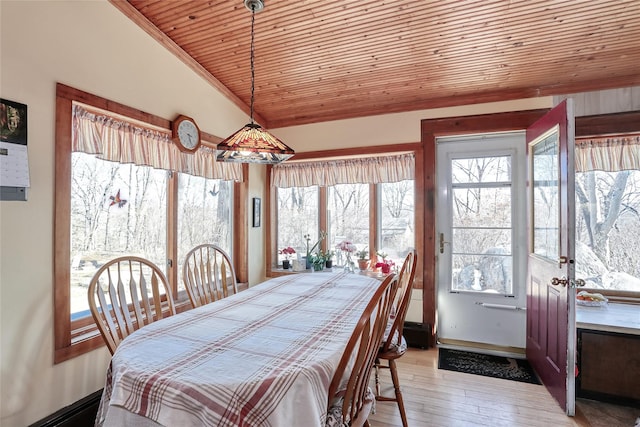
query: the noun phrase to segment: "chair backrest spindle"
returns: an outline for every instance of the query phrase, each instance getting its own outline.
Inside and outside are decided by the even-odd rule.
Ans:
[[[398,276],[398,290],[395,299],[393,313],[393,321],[391,328],[388,332],[387,338],[384,342],[381,350],[384,352],[388,351],[392,346],[401,346],[404,324],[410,302],[415,273],[417,258],[415,251],[411,251],[405,258],[400,272]]]
[[[175,314],[175,309],[170,287],[162,271],[153,263],[143,258],[132,256],[125,256],[108,261],[94,275],[90,283],[88,293],[90,311],[112,355],[121,341],[134,331],[157,320]]]
[[[183,281],[193,307],[197,307],[237,293],[237,282],[234,268],[230,258],[221,248],[213,244],[202,244],[193,248],[186,256],[182,269]]]

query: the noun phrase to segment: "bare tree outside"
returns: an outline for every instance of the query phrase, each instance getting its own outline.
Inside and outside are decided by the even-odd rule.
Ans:
[[[347,240],[355,244],[358,250],[367,249],[369,240],[369,184],[340,184],[328,187],[327,202],[329,227],[327,242],[328,248],[336,252],[336,265],[343,265],[347,256],[335,247],[342,241]]]
[[[195,246],[205,243],[214,243],[230,254],[232,249],[232,218],[233,182],[193,176],[186,174],[178,174],[178,256],[177,265],[181,268],[187,253]],[[184,285],[181,278],[178,282],[178,289],[183,289]],[[179,278],[182,273],[180,269]]]
[[[358,250],[367,250],[370,256],[369,240],[370,184],[339,184],[327,187],[327,214],[328,228],[325,243],[328,251],[333,251],[334,266],[343,266],[347,256],[337,246],[343,241],[351,241]],[[413,179],[402,182],[379,184],[378,188],[381,210],[379,230],[381,248],[395,261],[402,261],[408,250],[415,246],[414,205],[415,196]],[[318,240],[319,210],[318,187],[305,187],[277,188],[278,203],[277,207],[278,229],[277,248],[281,249],[290,246],[297,250],[294,258],[306,255],[306,241],[303,236],[309,233],[311,246]],[[285,256],[279,255],[279,261]]]
[[[82,312],[88,309],[86,289],[94,273],[108,260],[124,254],[141,256],[155,262],[161,269],[165,269],[166,251],[167,172],[146,167],[105,161],[84,153],[72,153],[71,215],[71,273],[70,277],[72,313]]]
[[[626,170],[615,172],[593,171],[576,173],[576,276],[585,280],[589,288],[640,291],[640,170]]]
[[[379,233],[380,238],[378,250],[386,254],[390,260],[394,261],[396,265],[400,265],[409,251],[415,248],[415,193],[413,180],[405,180],[394,183],[383,183],[378,186],[381,202],[381,207]]]
[[[513,293],[511,201],[511,156],[500,156],[480,157],[473,157],[452,159],[451,172],[452,192],[451,196],[452,230],[451,242],[452,264],[452,290],[502,293],[507,294]]]
[[[317,240],[319,233],[319,194],[317,186],[301,187],[277,188],[277,216],[278,220],[277,239],[277,248],[281,249],[289,246],[294,248],[296,252],[295,258],[306,255],[306,242],[304,235],[309,234],[313,243]],[[281,255],[279,260],[283,259]]]

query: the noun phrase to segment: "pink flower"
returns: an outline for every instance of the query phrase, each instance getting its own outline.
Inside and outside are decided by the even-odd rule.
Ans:
[[[352,241],[345,240],[336,245],[336,248],[344,252],[346,252],[351,253],[356,251],[357,249],[356,245],[351,242]]]
[[[395,263],[391,260],[386,260],[382,262],[378,262],[375,264],[375,268],[380,268],[382,273],[386,274],[390,273],[391,269],[391,267],[395,265]]]
[[[285,259],[289,259],[289,256],[296,253],[295,249],[289,246],[290,247],[286,247],[280,250],[279,249],[279,254],[281,254],[285,255]]]

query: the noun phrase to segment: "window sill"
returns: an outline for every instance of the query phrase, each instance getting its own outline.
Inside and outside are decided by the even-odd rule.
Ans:
[[[71,341],[69,345],[65,347],[57,348],[54,354],[54,364],[60,363],[105,346],[105,343],[90,314],[78,319],[73,320],[74,328],[71,333]],[[178,313],[192,309],[191,302],[187,299],[181,299],[175,302],[176,313]]]

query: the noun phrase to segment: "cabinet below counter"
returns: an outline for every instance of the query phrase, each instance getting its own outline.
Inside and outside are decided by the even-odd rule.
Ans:
[[[578,376],[576,380],[576,396],[581,397],[640,407],[640,306],[627,304],[610,304],[603,307],[586,307],[578,306],[577,312],[578,364]]]

